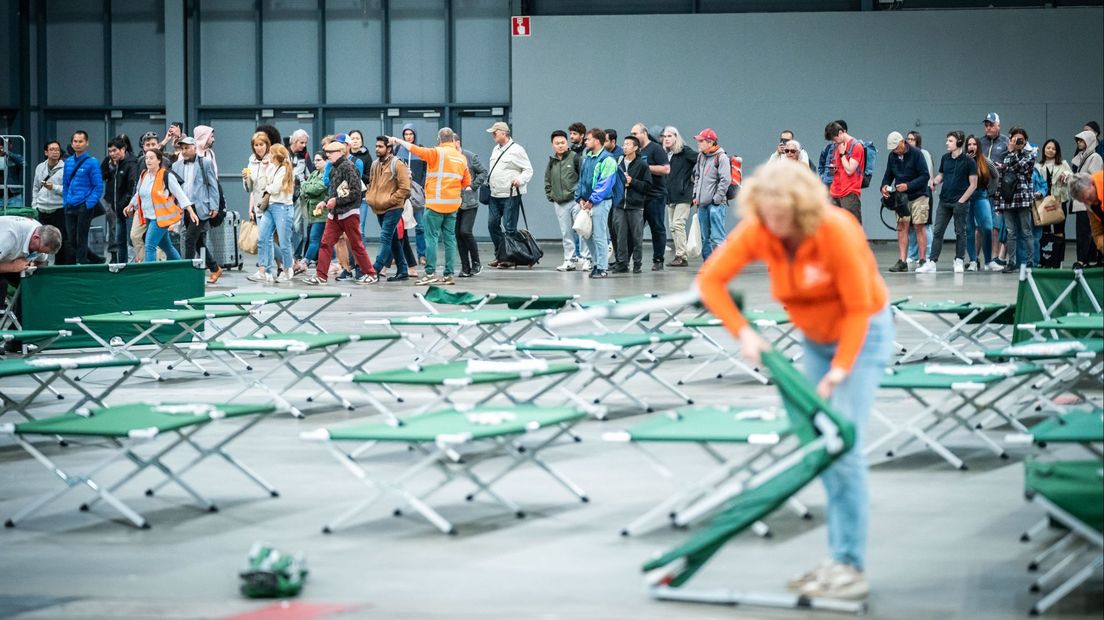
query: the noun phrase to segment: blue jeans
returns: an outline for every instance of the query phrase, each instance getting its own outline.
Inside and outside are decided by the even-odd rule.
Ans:
[[[309,230],[308,234],[309,240],[308,246],[305,255],[306,260],[311,261],[317,261],[320,244],[325,227],[325,221],[309,224]]]
[[[1010,264],[1014,259],[1016,265],[1033,265],[1038,258],[1034,251],[1035,246],[1034,227],[1030,208],[1004,210],[1002,214],[1005,224],[1007,237],[1006,246]],[[1041,238],[1041,229],[1038,230]]]
[[[426,210],[422,209],[414,209],[413,212],[416,224],[415,233],[415,248],[418,258],[426,257],[426,252],[427,244],[425,236],[425,231],[422,222]]]
[[[855,442],[853,447],[820,475],[827,494],[827,525],[830,554],[834,561],[855,567],[860,571],[864,569],[868,523],[868,467],[862,450],[870,410],[884,370],[894,351],[894,327],[891,313],[888,307],[871,316],[863,346],[849,375],[831,394],[830,404],[855,426]],[[814,385],[829,371],[837,344],[817,344],[806,339],[804,343],[805,359],[805,374]]]
[[[502,260],[503,256],[504,235],[503,226],[507,233],[516,232],[519,212],[519,196],[514,196],[499,198],[491,196],[489,204],[488,230],[495,250],[496,260]]]
[[[377,273],[389,265],[393,258],[397,269],[396,275],[407,274],[408,270],[405,257],[400,240],[397,235],[397,225],[402,220],[403,209],[393,209],[377,216],[380,227],[379,250],[375,261],[374,268]]]
[[[977,261],[978,256],[974,231],[980,227],[982,239],[982,251],[984,259],[983,265],[989,263],[992,258],[992,240],[991,229],[993,228],[992,207],[986,190],[982,189],[971,195],[970,203],[971,211],[966,220],[966,233],[967,253],[970,261]]]
[[[612,204],[610,199],[593,206],[591,210],[592,218],[592,235],[586,240],[595,268],[602,271],[608,270],[609,264],[609,215]]]
[[[274,233],[279,234],[280,244],[279,252],[284,269],[292,269],[291,239],[292,217],[292,204],[272,202],[261,219],[259,233],[259,264],[265,268],[268,273],[275,273],[274,264]]]
[[[699,205],[697,215],[701,231],[702,245],[702,258],[704,262],[711,254],[725,239],[725,220],[727,204],[711,204],[707,205]]]
[[[144,261],[148,263],[155,262],[157,258],[156,251],[159,246],[164,252],[168,260],[180,260],[180,255],[177,249],[173,245],[170,238],[168,228],[161,228],[154,221],[150,221],[146,232]]]
[[[653,250],[653,263],[660,263],[664,262],[667,238],[665,218],[666,218],[666,197],[662,196],[649,196],[646,201],[644,212],[644,220],[650,231]],[[723,230],[723,218],[721,227]],[[724,213],[722,210],[722,219]]]

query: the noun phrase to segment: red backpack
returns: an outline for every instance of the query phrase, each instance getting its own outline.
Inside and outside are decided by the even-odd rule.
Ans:
[[[726,198],[730,200],[734,198],[742,182],[742,158],[734,155],[729,155],[730,166],[731,182],[726,192]],[[719,153],[717,157],[719,158]]]

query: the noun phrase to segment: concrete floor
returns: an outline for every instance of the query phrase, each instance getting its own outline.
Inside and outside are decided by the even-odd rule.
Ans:
[[[142,498],[143,478],[123,490],[120,495],[151,520],[152,530],[136,530],[104,506],[85,514],[75,508],[87,495],[74,492],[16,528],[0,531],[0,618],[41,619],[222,618],[259,611],[250,618],[297,617],[548,619],[786,618],[833,617],[826,614],[652,602],[643,591],[640,567],[651,555],[683,541],[687,533],[667,529],[629,540],[617,535],[621,526],[671,493],[675,484],[659,476],[637,450],[601,441],[600,434],[643,420],[615,410],[612,421],[578,426],[583,443],[552,448],[544,456],[588,491],[592,503],[582,505],[535,468],[521,468],[498,488],[529,511],[522,521],[489,503],[465,503],[463,485],[445,489],[433,499],[444,515],[458,523],[459,536],[444,536],[419,517],[393,518],[385,500],[333,535],[320,534],[320,525],[357,501],[365,489],[318,445],[298,440],[298,432],[366,416],[367,406],[352,413],[326,408],[298,421],[282,414],[265,421],[230,449],[280,488],[281,498],[270,499],[236,473],[209,461],[188,479],[218,502],[219,513],[203,514],[179,490],[170,488],[156,498]],[[873,465],[868,573],[872,586],[869,617],[892,619],[965,618],[990,619],[1023,617],[1035,599],[1025,567],[1040,543],[1018,543],[1019,533],[1042,515],[1023,499],[1022,459],[1030,450],[1016,448],[1010,461],[1001,461],[966,437],[949,442],[972,465],[968,472],[955,471],[929,452]],[[783,509],[768,519],[775,536],[768,540],[746,533],[732,540],[689,585],[779,590],[787,577],[816,563],[825,555],[824,498],[815,483],[799,495],[814,514],[808,522]],[[547,246],[546,263],[532,271],[487,272],[456,287],[475,291],[577,293],[585,299],[686,290],[694,273],[685,269],[592,281],[577,273],[555,273],[557,247]],[[311,573],[299,602],[334,605],[312,609],[272,609],[269,602],[242,599],[236,575],[254,541],[269,541],[281,549],[306,553]],[[1016,277],[991,273],[925,276],[886,274],[892,297],[911,295],[922,300],[1014,301]],[[328,311],[323,324],[331,331],[356,330],[370,313],[418,311],[411,285],[356,286],[337,283],[330,287],[354,294]],[[38,494],[57,488],[57,480],[15,445],[0,443],[0,515],[9,516]],[[237,385],[226,377],[190,378],[183,371],[163,383],[136,381],[115,396],[115,401],[217,399]],[[699,403],[770,403],[775,389],[735,379],[702,379],[686,387]],[[1099,618],[1104,607],[1100,580],[1096,577],[1048,614],[1060,618]],[[709,462],[693,447],[673,445],[654,450],[685,479],[703,473]],[[75,441],[67,449],[43,443],[44,452],[74,470],[98,457],[97,442]],[[765,268],[750,268],[737,283],[749,307],[770,307]],[[364,461],[374,475],[393,476],[413,460],[411,453],[392,449],[371,453]],[[213,291],[255,287],[240,273],[231,273]],[[677,405],[673,398],[637,381],[641,393],[668,407]],[[694,362],[678,359],[660,371],[667,378],[679,378]],[[409,362],[409,351],[396,346],[378,368]],[[902,416],[915,406],[885,397],[878,402]],[[880,245],[879,263],[890,266],[896,251]],[[902,332],[899,339],[908,346],[915,335]],[[870,437],[883,430],[872,422]]]

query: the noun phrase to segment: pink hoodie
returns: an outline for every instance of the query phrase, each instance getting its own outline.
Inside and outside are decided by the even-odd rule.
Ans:
[[[211,159],[213,168],[216,175],[218,174],[216,157],[213,151],[210,147],[210,141],[212,140],[214,130],[211,126],[199,125],[193,129],[192,135],[196,142],[197,155],[200,157],[206,157]]]

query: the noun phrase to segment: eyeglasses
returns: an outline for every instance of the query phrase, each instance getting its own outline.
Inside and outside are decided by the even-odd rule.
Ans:
[[[783,152],[787,154],[795,154],[799,152],[795,149],[784,149],[784,151]]]

